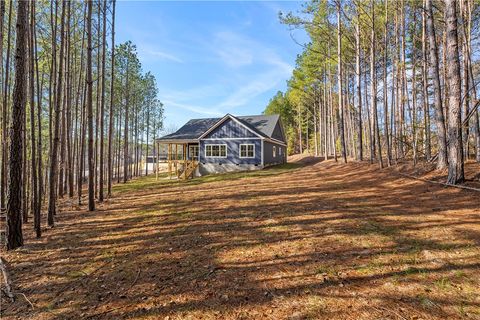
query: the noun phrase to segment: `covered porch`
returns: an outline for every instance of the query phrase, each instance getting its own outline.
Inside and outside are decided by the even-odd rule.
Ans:
[[[199,145],[198,141],[158,140],[157,141],[157,150],[161,150],[161,147],[167,151],[163,161],[167,163],[168,169],[168,179],[179,179],[186,180],[194,177],[195,170],[197,169],[199,162]],[[159,161],[157,161],[156,179],[158,180],[158,167]]]

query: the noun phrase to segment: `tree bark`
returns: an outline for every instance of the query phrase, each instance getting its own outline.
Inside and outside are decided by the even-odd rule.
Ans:
[[[129,79],[129,61],[130,57],[127,58],[126,75],[126,82],[125,89],[126,93],[125,106],[125,111],[124,134],[124,158],[123,179],[123,183],[126,183],[128,179],[129,158],[128,143],[129,138],[128,134],[129,118],[129,93],[130,89],[129,84],[130,86]]]
[[[3,85],[0,88],[0,99],[2,100],[2,104],[0,108],[0,122],[1,126],[0,133],[1,148],[0,149],[0,210],[4,210],[5,198],[5,187],[6,165],[4,155],[6,154],[5,147],[5,143],[7,134],[6,123],[6,106],[1,98],[4,97]],[[6,1],[2,0],[0,3],[0,82],[3,84],[4,80],[3,75],[4,77],[3,59],[4,51],[3,47],[4,41],[4,21],[6,9]]]
[[[9,5],[9,14],[7,28],[7,49],[6,54],[5,73],[3,93],[2,115],[2,119],[3,135],[5,138],[8,134],[7,126],[8,120],[8,105],[10,72],[10,61],[11,39],[11,32],[12,14],[13,2],[11,1]],[[7,169],[8,155],[7,151],[8,147],[7,139],[2,139],[2,148],[1,152],[2,158],[2,172],[0,176],[0,209],[5,208],[6,200],[5,196],[7,191]]]
[[[102,76],[101,95],[100,118],[100,136],[99,175],[99,201],[103,203],[104,197],[104,119],[105,99],[106,65],[106,29],[107,7],[107,1],[104,1],[103,8],[103,20],[102,43]]]
[[[427,17],[427,32],[429,40],[430,54],[430,69],[434,87],[435,111],[435,118],[438,134],[437,132],[438,146],[438,156],[437,169],[443,169],[447,167],[447,153],[446,132],[442,100],[442,93],[441,89],[439,69],[438,52],[436,40],[434,21],[433,17],[432,0],[426,0],[426,9],[425,9]]]
[[[371,93],[373,118],[374,122],[376,137],[377,148],[377,152],[378,160],[380,168],[383,168],[383,162],[381,149],[381,145],[379,125],[378,117],[377,102],[377,82],[376,67],[375,63],[376,57],[375,50],[376,50],[375,27],[375,4],[373,0],[372,0],[371,5],[372,6],[371,10],[372,22],[370,50],[371,54],[371,64],[370,68],[371,82]]]
[[[114,95],[115,63],[115,0],[112,0],[112,16],[111,55],[111,69],[110,92],[110,97],[109,120],[109,125],[108,148],[108,169],[108,182],[107,191],[108,197],[111,197],[112,185],[113,173],[112,160],[113,156],[112,152],[113,132],[113,109]]]
[[[92,1],[87,1],[87,83],[86,81],[87,89],[87,95],[86,99],[87,109],[88,138],[88,211],[95,211],[94,192],[94,180],[95,176],[94,171],[95,170],[94,165],[93,126],[93,91],[92,68],[92,50],[93,52],[92,43]]]
[[[341,13],[340,0],[337,5],[337,47],[338,73],[337,78],[338,76],[338,92],[339,114],[339,125],[341,148],[342,156],[344,163],[347,163],[347,159],[345,139],[344,120],[343,90],[342,85],[342,43],[341,36],[342,38],[341,19]]]
[[[38,201],[38,186],[37,171],[36,150],[35,119],[35,69],[35,51],[34,47],[35,11],[35,1],[30,1],[30,35],[29,39],[30,59],[30,70],[29,68],[30,75],[29,79],[30,89],[30,123],[31,145],[31,182],[32,204],[32,211],[34,219],[34,229],[35,229],[37,238],[41,236],[40,219],[40,204]]]
[[[44,182],[42,171],[43,167],[42,152],[42,110],[42,95],[38,93],[42,92],[43,76],[42,74],[42,81],[40,81],[39,72],[38,58],[37,53],[36,20],[35,15],[33,17],[33,34],[34,48],[35,68],[37,81],[37,112],[38,134],[37,144],[38,156],[37,166],[38,182],[38,200],[37,198],[38,206],[38,224],[36,224],[34,219],[34,224],[36,231],[37,237],[41,235],[41,210],[43,202],[43,189],[44,191],[43,180]],[[35,4],[33,4],[34,9],[35,11]]]
[[[417,28],[417,22],[415,8],[414,6],[413,18],[413,31],[411,35],[412,41],[412,59],[411,57],[412,65],[412,110],[411,114],[412,130],[412,137],[413,159],[414,167],[417,163],[418,153],[418,148],[417,143],[418,145],[417,124],[417,89],[416,82],[417,84],[416,65],[416,37],[415,33]]]
[[[355,89],[357,97],[356,99],[357,105],[356,107],[357,113],[357,160],[362,161],[363,159],[363,144],[362,121],[362,104],[361,81],[361,69],[360,56],[361,50],[360,35],[360,10],[361,9],[357,8],[357,19],[355,29],[356,27],[356,89]]]
[[[23,245],[22,220],[22,193],[23,149],[24,145],[23,136],[27,89],[26,85],[27,83],[26,71],[27,65],[27,49],[26,45],[28,25],[27,16],[27,1],[17,1],[17,8],[15,68],[15,78],[13,92],[13,101],[11,117],[10,137],[11,141],[10,146],[9,171],[9,185],[7,206],[6,245],[8,250],[14,249]]]
[[[457,184],[464,181],[464,170],[463,159],[462,136],[461,113],[461,81],[460,68],[457,25],[457,0],[445,0],[446,30],[446,55],[448,63],[447,66],[447,80],[449,88],[448,102],[449,104],[448,130],[448,174],[447,183],[452,184]]]
[[[424,138],[424,151],[426,160],[429,161],[431,157],[431,145],[430,122],[430,114],[428,92],[428,69],[427,45],[428,45],[426,37],[426,15],[425,10],[422,10],[422,54],[423,58],[422,65],[422,83],[423,105]],[[425,6],[425,0],[424,1],[424,8]]]
[[[383,96],[384,118],[384,123],[385,139],[387,150],[387,166],[391,166],[391,150],[389,134],[388,113],[388,91],[387,74],[388,52],[388,0],[385,0],[385,13],[384,36],[384,55],[383,78]]]
[[[59,138],[59,127],[61,114],[62,92],[63,72],[64,36],[65,6],[65,2],[62,2],[61,26],[60,37],[61,38],[58,73],[58,80],[56,86],[55,118],[54,122],[52,148],[50,157],[49,190],[49,205],[47,217],[47,222],[50,227],[54,227],[54,216],[56,213],[56,206],[57,188],[56,190],[58,175],[58,158],[57,158]]]

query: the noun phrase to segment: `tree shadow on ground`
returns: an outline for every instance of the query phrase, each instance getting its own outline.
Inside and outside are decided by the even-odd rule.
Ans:
[[[480,304],[476,290],[480,284],[477,276],[480,266],[478,201],[470,191],[448,189],[390,175],[359,164],[341,165],[311,161],[299,169],[262,176],[235,176],[194,184],[164,183],[133,194],[120,194],[97,212],[65,211],[58,215],[59,228],[49,231],[44,239],[35,241],[8,257],[13,263],[14,282],[37,306],[32,312],[26,304],[6,304],[1,311],[6,317],[24,315],[34,318],[112,318],[198,318],[253,319],[321,318],[366,319],[382,317],[397,319],[413,317],[445,319],[480,314]]]

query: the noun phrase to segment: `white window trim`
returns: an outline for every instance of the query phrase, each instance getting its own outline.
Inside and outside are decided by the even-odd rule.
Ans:
[[[227,158],[228,154],[228,148],[227,144],[205,144],[205,149],[204,147],[205,158]],[[225,156],[207,156],[207,146],[225,146]]]
[[[276,158],[277,157],[277,153],[276,146],[273,146],[272,150],[273,152],[273,158]]]
[[[192,152],[195,148],[197,149],[197,153],[196,157],[198,160],[199,156],[199,146],[197,145],[190,145],[189,147],[188,154],[189,152],[189,157],[191,158],[195,156],[192,156]]]
[[[240,144],[239,147],[239,158],[248,159],[256,158],[255,157],[255,144]],[[251,146],[249,145],[253,146],[253,155],[252,157],[248,156],[242,156],[241,153],[241,147],[244,146]],[[248,148],[247,150],[247,155],[248,153]]]

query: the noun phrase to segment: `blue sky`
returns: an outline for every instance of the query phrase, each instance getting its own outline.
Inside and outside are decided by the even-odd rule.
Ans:
[[[230,113],[236,115],[261,114],[270,98],[279,90],[284,90],[301,48],[292,41],[288,27],[279,23],[278,12],[298,11],[301,7],[301,2],[219,1],[206,2],[198,1],[187,2],[179,1],[117,1],[116,39],[117,43],[131,40],[136,45],[144,71],[151,71],[157,79],[160,100],[165,104],[165,124],[166,128],[179,127],[191,118],[215,117]],[[301,39],[303,35],[297,31],[294,36]]]

